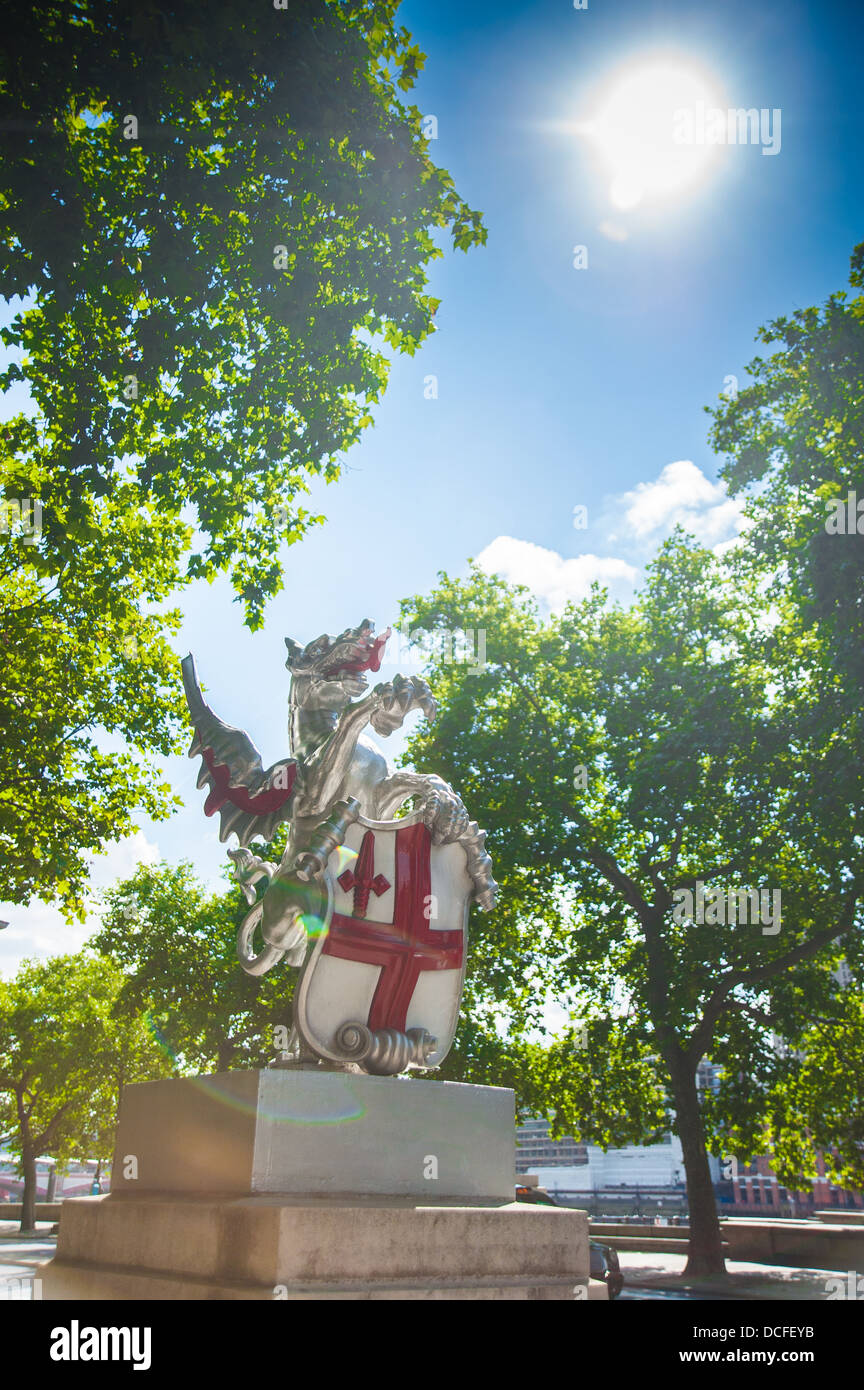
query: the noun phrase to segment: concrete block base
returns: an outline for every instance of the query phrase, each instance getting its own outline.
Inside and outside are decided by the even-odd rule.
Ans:
[[[607,1295],[603,1284],[588,1284],[588,1220],[584,1212],[509,1203],[493,1206],[420,1205],[408,1198],[333,1199],[256,1196],[241,1198],[194,1198],[183,1195],[140,1197],[113,1194],[64,1202],[56,1259],[41,1267],[42,1297],[47,1300],[517,1300],[586,1301]]]
[[[511,1202],[514,1191],[514,1095],[508,1088],[297,1069],[265,1069],[134,1084],[123,1089],[112,1174],[112,1193],[136,1198],[143,1194],[300,1195],[411,1197],[424,1205],[430,1194],[461,1204]]]
[[[588,1222],[584,1212],[514,1203],[514,1097],[509,1089],[286,1068],[144,1083],[125,1088],[121,1105],[111,1195],[64,1201],[56,1258],[40,1270],[44,1299],[101,1300],[587,1299],[589,1292]]]

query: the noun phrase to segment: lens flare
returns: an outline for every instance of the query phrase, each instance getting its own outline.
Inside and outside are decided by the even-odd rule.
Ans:
[[[358,852],[344,845],[339,845],[335,851],[336,857],[336,877],[348,867],[353,867],[354,864],[358,857]]]
[[[325,929],[324,921],[320,917],[310,914],[305,914],[300,916],[299,920],[306,930],[307,936],[311,939],[316,939],[324,933]]]
[[[174,1064],[183,1080],[227,1109],[262,1118],[279,1125],[339,1125],[361,1119],[366,1113],[366,1107],[356,1096],[353,1076],[346,1074],[338,1076],[340,1083],[329,1090],[325,1100],[319,1095],[304,1106],[301,1096],[281,1097],[279,1106],[266,1104],[261,1087],[255,1100],[247,1101],[239,1097],[225,1078],[218,1076],[183,1076],[177,1054],[165,1034],[163,1029],[151,1013],[147,1011],[144,1015],[144,1023],[159,1048]]]

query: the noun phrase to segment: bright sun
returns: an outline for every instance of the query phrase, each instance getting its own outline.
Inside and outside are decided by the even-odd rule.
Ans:
[[[666,63],[633,68],[613,82],[601,102],[597,116],[580,126],[581,132],[593,140],[604,158],[610,179],[609,194],[614,206],[627,211],[652,195],[666,196],[692,184],[705,173],[718,152],[716,144],[676,143],[676,113],[719,106],[718,94],[707,79],[682,66]]]

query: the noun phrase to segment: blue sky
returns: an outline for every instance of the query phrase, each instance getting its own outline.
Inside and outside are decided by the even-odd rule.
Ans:
[[[264,632],[249,635],[224,581],[186,592],[178,656],[192,649],[216,712],[250,731],[268,764],[287,751],[287,686],[283,637],[303,640],[372,617],[380,629],[395,620],[400,597],[430,589],[438,571],[463,572],[469,555],[533,587],[548,608],[580,594],[593,577],[608,578],[623,599],[658,542],[680,518],[712,545],[735,535],[737,510],[719,488],[702,406],[714,402],[731,375],[743,382],[760,322],[822,300],[846,283],[849,253],[862,236],[860,55],[864,16],[856,5],[635,3],[590,0],[584,11],[563,0],[533,4],[407,0],[399,14],[429,57],[412,99],[439,124],[432,156],[451,171],[461,194],[483,213],[490,233],[486,249],[448,254],[433,266],[431,290],[442,299],[437,331],[415,358],[397,359],[375,427],[350,454],[342,481],[313,495],[328,523],[285,556],[285,590],[270,606]],[[780,153],[766,157],[756,145],[722,146],[702,180],[624,209],[610,200],[611,174],[595,141],[572,128],[602,111],[622,78],[663,65],[703,80],[721,108],[781,109]],[[217,884],[225,853],[203,812],[194,763],[178,757],[167,768],[187,807],[168,823],[143,822],[137,840],[111,850],[94,871],[97,884],[129,871],[138,857],[191,858],[206,881]],[[74,949],[89,931],[66,928],[52,909],[0,907],[11,926],[0,935],[0,969],[7,974],[22,956]],[[572,526],[577,504],[588,507],[588,529]],[[587,269],[573,268],[575,246],[587,247]]]

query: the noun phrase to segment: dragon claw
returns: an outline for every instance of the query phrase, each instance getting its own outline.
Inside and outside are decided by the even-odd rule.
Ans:
[[[405,677],[400,674],[394,677],[392,681],[379,684],[372,693],[372,710],[370,721],[375,732],[383,736],[387,736],[402,725],[407,714],[419,708],[429,720],[433,719],[436,711],[436,704],[426,683],[418,678]]]
[[[468,812],[461,800],[445,783],[440,786],[432,786],[425,796],[422,809],[424,822],[432,832],[433,844],[448,844],[460,839],[467,829],[469,822]]]

